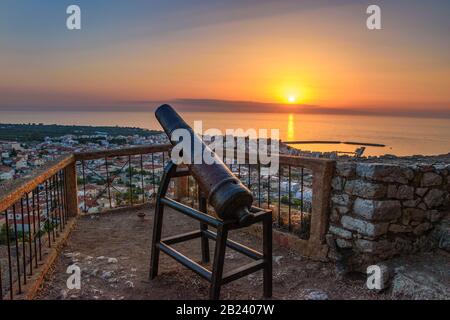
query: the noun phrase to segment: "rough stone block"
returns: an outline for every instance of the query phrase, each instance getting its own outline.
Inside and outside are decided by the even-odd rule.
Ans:
[[[438,224],[435,224],[433,229],[429,236],[429,238],[435,246],[440,247],[438,248],[448,251],[450,254],[450,215],[444,217],[440,217],[439,222]]]
[[[404,208],[403,214],[410,217],[410,220],[415,221],[423,221],[427,216],[427,212],[424,210],[416,208],[406,208],[405,210]]]
[[[395,224],[391,224],[389,227],[389,231],[395,233],[409,233],[413,231],[412,227],[408,226],[401,225]]]
[[[416,194],[421,197],[422,197],[427,193],[428,189],[429,188],[417,188],[416,190]]]
[[[340,238],[336,240],[336,243],[338,247],[344,249],[348,249],[353,247],[352,242],[351,242],[347,240],[341,239]]]
[[[396,237],[394,241],[394,247],[397,252],[405,253],[409,253],[412,251],[413,247],[411,241],[408,240],[401,237]]]
[[[358,163],[356,170],[357,174],[361,177],[377,181],[392,183],[397,183],[406,184],[414,178],[414,173],[412,169],[399,166],[398,165],[381,163]]]
[[[423,210],[427,210],[427,207],[425,203],[423,202],[422,202],[418,204],[417,207],[418,208]]]
[[[403,207],[408,208],[414,208],[418,206],[421,200],[420,198],[414,200],[410,200],[402,201],[402,203]]]
[[[440,175],[433,172],[428,172],[424,173],[422,178],[421,185],[422,187],[426,187],[437,186],[441,185],[443,181],[443,179]]]
[[[393,245],[389,241],[385,240],[381,241],[373,241],[362,239],[358,239],[355,243],[358,250],[365,253],[371,253],[375,254],[386,253],[391,250]]]
[[[444,197],[443,206],[450,207],[450,186],[449,187],[448,185],[449,191]]]
[[[444,199],[445,193],[443,190],[435,189],[431,189],[424,198],[424,201],[428,208],[435,208],[440,206],[444,203],[445,197]]]
[[[400,201],[396,200],[385,200],[381,201],[375,200],[369,200],[358,198],[355,201],[353,209],[355,214],[364,218],[371,221],[387,221],[396,219],[401,216],[401,206]]]
[[[432,210],[428,212],[428,220],[433,223],[439,221],[442,217],[443,213],[436,210]]]
[[[330,222],[334,223],[338,223],[340,220],[341,215],[338,213],[336,209],[333,209],[330,216]]]
[[[435,169],[433,165],[431,164],[419,164],[417,167],[419,171],[424,173],[431,172],[435,171]]]
[[[439,240],[439,245],[438,243],[439,248],[446,251],[450,253],[450,230],[445,231],[447,232],[443,232]]]
[[[417,226],[414,230],[414,234],[418,236],[422,235],[433,227],[432,226],[430,223],[426,222]]]
[[[410,200],[414,199],[414,187],[407,185],[401,185],[398,189],[397,195],[397,199],[406,200]]]
[[[345,194],[335,194],[337,195],[333,195],[331,200],[333,204],[335,204],[341,206],[350,206],[351,202],[349,195]]]
[[[348,208],[350,207],[344,206],[335,206],[334,208],[340,215],[344,215],[348,213],[350,209]]]
[[[448,175],[450,171],[450,164],[435,164],[434,167],[437,173],[443,174],[444,175]]]
[[[346,182],[344,189],[346,193],[368,199],[380,199],[386,196],[387,188],[384,184],[374,183],[362,180],[352,180]]]
[[[386,233],[388,229],[388,223],[377,223],[377,224],[358,219],[348,216],[342,216],[341,223],[345,229],[355,231],[363,235],[371,237],[377,237]]]
[[[332,225],[329,227],[329,231],[333,234],[339,237],[350,240],[351,238],[352,240],[352,234],[350,231],[343,229],[339,227],[333,226]]]
[[[398,186],[396,185],[389,185],[387,189],[387,197],[390,198],[396,198],[397,194]]]
[[[389,185],[387,194],[388,198],[390,198],[402,200],[410,200],[414,199],[414,187],[407,185],[403,185],[399,186],[395,185]]]
[[[343,191],[344,182],[344,178],[340,177],[341,176],[337,176],[333,178],[331,184],[332,188],[337,191]]]
[[[342,162],[338,161],[336,164],[336,174],[347,178],[351,178],[355,176],[356,174],[356,163],[348,162]]]

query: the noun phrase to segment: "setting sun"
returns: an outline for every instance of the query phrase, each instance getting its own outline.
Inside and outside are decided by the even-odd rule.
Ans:
[[[285,81],[273,86],[273,94],[277,99],[280,103],[289,104],[301,104],[308,103],[311,99],[311,94],[309,88],[300,81],[298,80],[292,80],[288,79],[290,80]]]
[[[297,97],[295,95],[292,95],[288,96],[288,102],[291,103],[296,103],[297,101]]]

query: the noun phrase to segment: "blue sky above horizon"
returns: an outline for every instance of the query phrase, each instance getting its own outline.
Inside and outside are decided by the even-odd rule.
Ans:
[[[322,106],[327,108],[382,109],[396,108],[405,112],[418,110],[449,111],[450,107],[450,1],[440,0],[425,1],[413,0],[379,1],[336,0],[283,0],[277,1],[259,0],[200,1],[196,0],[146,1],[142,0],[122,1],[93,0],[61,1],[1,0],[0,8],[0,109],[56,107],[88,109],[110,105],[127,107],[138,105],[143,101],[168,101],[180,98],[204,100],[231,100],[281,104],[291,90],[299,96],[299,104]],[[382,7],[383,31],[370,32],[365,27],[365,9],[371,3]],[[82,30],[74,32],[65,29],[66,9],[69,4],[78,4],[82,10]]]

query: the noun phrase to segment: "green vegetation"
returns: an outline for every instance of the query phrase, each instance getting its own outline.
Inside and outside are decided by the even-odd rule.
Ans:
[[[0,124],[0,140],[13,141],[17,141],[23,143],[35,141],[40,142],[44,141],[45,137],[55,138],[66,135],[73,135],[78,136],[87,135],[91,136],[99,134],[104,134],[110,136],[116,136],[121,135],[126,136],[137,135],[147,137],[160,133],[159,131],[142,129],[133,127],[103,126],[71,126],[55,125],[33,124]],[[117,139],[119,144],[124,142],[124,139]]]
[[[109,142],[113,144],[121,145],[125,145],[127,142],[127,140],[123,138],[113,138],[115,139],[111,139]]]
[[[16,150],[14,149],[12,149],[10,153],[11,158],[12,157],[16,157],[18,154]]]
[[[98,144],[100,145],[102,140],[103,141],[106,139],[96,137],[94,138],[77,138],[76,140],[81,144],[87,144],[89,143]]]
[[[292,197],[291,198],[291,205],[296,206],[301,206],[302,201],[299,199]],[[281,203],[285,204],[289,204],[289,197],[287,195],[283,195],[281,198]]]
[[[131,203],[130,202],[130,190],[129,190],[124,193],[118,193],[115,195],[115,199],[118,206]],[[139,200],[140,196],[144,194],[144,192],[142,188],[138,187],[133,187],[132,194],[131,192],[132,200],[136,204]]]
[[[47,220],[44,225],[42,229],[37,233],[41,236],[42,236],[53,231],[53,229],[56,229],[57,227],[57,223]]]
[[[138,176],[142,176],[140,175],[147,176],[152,175],[152,172],[151,172],[144,170],[139,170],[135,168],[132,168],[131,170],[131,174],[133,177]],[[129,177],[130,175],[130,171],[129,169],[125,169],[124,172],[126,172],[126,177]],[[114,173],[117,174],[117,173],[118,172]]]
[[[0,245],[6,245],[7,243],[7,236],[8,232],[7,231],[6,224],[5,222],[0,229]],[[17,231],[17,238],[19,242],[28,242],[29,238],[29,234],[28,233],[24,233],[20,231]],[[9,238],[10,242],[15,240],[15,236],[14,232],[10,226],[9,234]]]
[[[7,229],[6,224],[3,224],[1,228],[0,229],[0,245],[5,245],[7,242]],[[11,233],[9,233],[10,237],[10,240],[12,240]]]

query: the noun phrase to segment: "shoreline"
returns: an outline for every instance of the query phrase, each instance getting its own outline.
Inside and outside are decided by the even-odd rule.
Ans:
[[[68,135],[79,136],[88,135],[97,136],[95,135],[104,136],[137,135],[145,137],[162,134],[163,130],[155,130],[138,127],[113,125],[108,126],[100,125],[69,125],[33,123],[12,124],[0,123],[0,143],[6,144],[11,143],[35,143],[42,142],[46,136],[52,139],[56,139]],[[332,150],[328,151],[317,151],[313,149],[301,149],[297,146],[308,144],[331,145],[364,146],[378,148],[388,147],[384,144],[365,142],[361,142],[330,140],[301,141],[280,141],[282,145],[286,147],[286,152],[281,153],[312,157],[322,157],[340,159],[353,159],[352,152]],[[377,155],[364,155],[358,160],[371,159],[379,159],[384,161],[398,159],[429,159],[446,159],[450,153],[450,149],[447,153],[398,155],[393,153],[388,153]],[[336,152],[342,154],[338,156],[331,155]],[[47,132],[38,132],[47,130]]]

